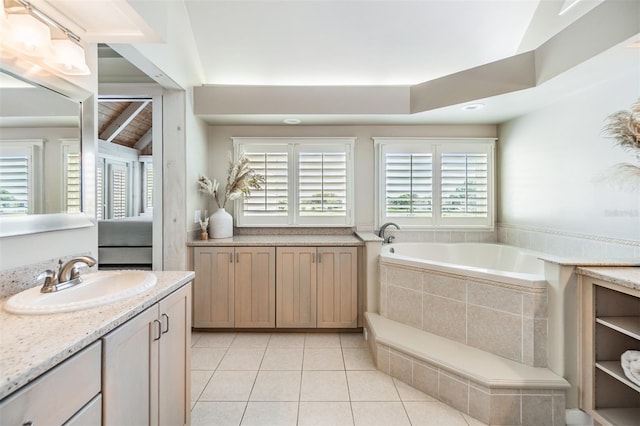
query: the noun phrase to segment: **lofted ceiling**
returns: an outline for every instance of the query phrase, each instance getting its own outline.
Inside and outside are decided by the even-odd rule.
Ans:
[[[575,0],[216,0],[181,0],[188,28],[182,28],[198,54],[191,65],[202,75],[202,85],[232,90],[224,103],[208,110],[195,108],[200,117],[212,124],[281,124],[285,118],[297,118],[304,124],[368,124],[499,123],[542,107],[584,87],[611,78],[616,72],[640,71],[640,49],[626,47],[639,39],[637,29],[624,37],[613,33],[617,22],[594,14],[604,2],[614,9],[637,0],[581,0],[564,13],[559,13]],[[318,86],[330,87],[337,92],[343,87],[397,88],[399,92],[406,91],[405,108],[372,112],[365,108],[333,113],[314,107],[318,101],[311,89]],[[532,83],[507,90],[491,90],[492,81],[467,79],[467,86],[455,83],[466,80],[468,72],[527,53],[532,57],[528,69],[508,70],[503,74],[495,74],[501,83],[508,83],[515,74],[533,73]],[[100,62],[100,81],[142,81],[149,78],[121,59]],[[465,92],[427,107],[415,108],[416,103],[429,103],[435,92],[430,84],[447,83],[438,88],[438,96],[446,98],[447,93]],[[274,92],[273,99],[261,98],[264,91],[248,92],[251,87],[260,89],[286,87],[298,90]],[[549,63],[558,62],[558,56],[573,60],[544,76]],[[243,98],[246,104],[261,104],[261,108],[240,108],[227,100]],[[482,102],[485,108],[464,112],[460,107],[472,102]],[[142,0],[128,0],[145,17]],[[627,18],[632,27],[640,27],[640,15]],[[289,101],[294,97],[297,102],[280,105],[281,100]],[[366,105],[368,98],[352,99]],[[553,41],[562,35],[563,46]],[[335,103],[349,96],[343,94]],[[474,90],[485,85],[487,90]],[[385,97],[377,99],[383,105]]]
[[[99,139],[137,150],[142,155],[152,155],[152,104],[150,100],[113,100],[99,100],[98,105],[98,119],[99,123],[98,128]]]

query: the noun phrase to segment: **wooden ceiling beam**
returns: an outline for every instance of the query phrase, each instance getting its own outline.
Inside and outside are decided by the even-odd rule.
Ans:
[[[135,119],[135,117],[152,101],[149,100],[141,102],[132,102],[130,106],[125,109],[119,116],[114,119],[100,135],[99,138],[108,142],[113,141],[128,124]]]
[[[141,151],[148,145],[152,142],[152,127],[135,143],[134,147],[136,150]]]

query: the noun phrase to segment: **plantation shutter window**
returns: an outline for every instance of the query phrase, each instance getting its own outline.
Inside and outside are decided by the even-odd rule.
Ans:
[[[105,163],[104,159],[98,159],[96,170],[96,219],[101,220],[105,218],[105,196],[104,171]]]
[[[81,157],[79,141],[75,140],[62,141],[63,169],[64,173],[63,178],[63,205],[67,213],[77,213],[81,212]]]
[[[376,169],[378,188],[376,192],[377,220],[378,226],[390,221],[411,228],[458,228],[462,227],[490,229],[494,226],[493,189],[494,164],[493,159],[495,141],[490,139],[463,139],[411,138],[407,139],[393,138],[373,138],[376,149]]]
[[[43,140],[22,140],[18,141],[3,141],[0,145],[0,215],[23,215],[39,213],[41,202],[40,198],[41,178],[39,174],[43,144]]]
[[[431,217],[432,213],[432,155],[415,153],[386,153],[385,158],[385,185],[384,206],[387,217]]]
[[[353,139],[336,138],[233,138],[237,156],[244,155],[249,159],[249,166],[265,178],[260,190],[251,190],[251,195],[235,205],[236,219],[237,226],[351,226],[353,222],[352,207],[352,153]]]
[[[298,166],[299,178],[299,216],[347,216],[347,165],[346,152],[300,152]]]
[[[249,197],[245,198],[243,205],[243,214],[246,216],[275,216],[286,217],[288,214],[288,154],[285,150],[284,152],[249,152],[245,153],[249,161],[249,166],[257,173],[264,177],[264,181],[261,185],[261,190],[252,189]]]

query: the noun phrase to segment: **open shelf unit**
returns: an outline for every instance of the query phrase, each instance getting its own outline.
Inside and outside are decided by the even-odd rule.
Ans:
[[[582,275],[581,280],[581,355],[582,359],[581,386],[581,408],[591,415],[600,425],[640,425],[640,384],[635,383],[626,376],[621,365],[621,355],[628,350],[640,350],[640,291]]]

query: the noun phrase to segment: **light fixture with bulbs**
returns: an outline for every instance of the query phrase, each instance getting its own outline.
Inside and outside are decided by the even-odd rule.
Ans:
[[[3,51],[9,53],[14,59],[22,61],[26,60],[32,64],[68,75],[89,75],[90,71],[86,63],[84,50],[80,43],[80,38],[67,28],[43,13],[26,0],[14,0],[22,7],[18,10],[14,7],[7,11],[3,6],[0,18],[0,46]],[[52,38],[51,27],[62,33],[62,38]]]

